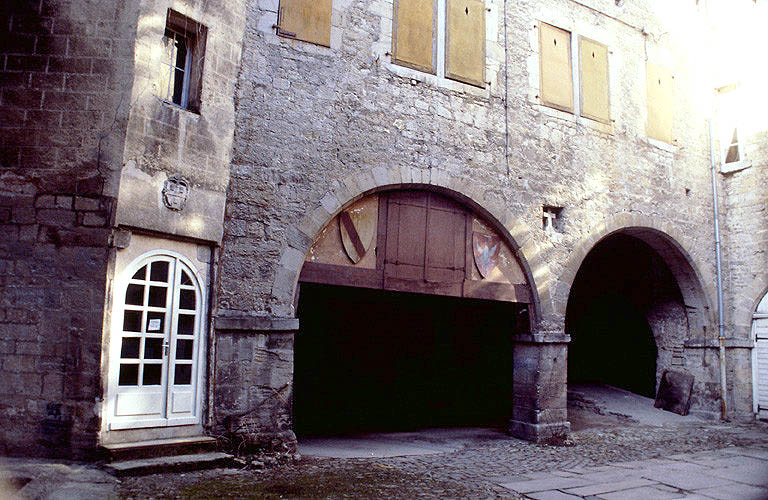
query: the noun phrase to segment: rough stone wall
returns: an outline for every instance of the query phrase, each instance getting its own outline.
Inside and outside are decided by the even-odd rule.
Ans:
[[[753,340],[751,329],[752,317],[760,300],[768,290],[768,182],[768,133],[762,131],[748,138],[745,150],[750,167],[740,171],[722,175],[722,189],[724,193],[723,253],[725,284],[725,306],[727,326],[726,336],[740,340],[738,352],[731,355],[735,361],[729,364],[728,376],[730,385],[751,389],[735,393],[730,405],[739,415],[752,413],[752,378],[750,348]]]
[[[292,429],[293,359],[294,332],[251,332],[247,334],[219,334],[217,340],[217,381],[214,393],[215,423],[214,432],[220,435],[236,434],[246,439],[248,444],[262,447],[271,446],[276,432],[282,438],[277,441],[294,447],[296,439]]]
[[[750,138],[752,143],[748,145],[750,167],[740,171],[723,175],[724,201],[725,215],[723,229],[724,233],[723,238],[727,267],[727,274],[730,294],[726,303],[728,314],[733,322],[732,336],[739,338],[748,338],[750,334],[751,317],[764,293],[768,290],[768,220],[768,188],[765,181],[768,171],[768,131]]]
[[[109,236],[117,191],[116,174],[121,163],[136,26],[135,3],[110,0],[22,0],[3,3],[0,9],[0,263],[0,351],[3,361],[0,370],[0,415],[4,423],[0,436],[0,453],[84,455],[95,448],[98,424],[97,401],[100,396],[99,371]]]
[[[468,86],[439,84],[389,63],[387,54],[392,12],[387,3],[336,2],[333,28],[339,43],[330,49],[278,38],[271,31],[276,18],[269,1],[251,5],[238,93],[237,137],[235,144],[224,275],[244,278],[245,269],[257,272],[251,279],[229,280],[222,288],[220,305],[225,309],[290,316],[290,297],[275,297],[271,289],[277,278],[275,265],[287,245],[297,248],[313,237],[295,230],[304,216],[324,200],[330,215],[349,199],[333,199],[327,195],[345,191],[343,182],[353,177],[357,185],[347,191],[388,183],[376,169],[417,168],[422,175],[414,182],[437,183],[440,175],[476,194],[472,198],[482,206],[500,205],[525,227],[550,268],[545,280],[557,276],[566,250],[613,215],[626,212],[645,214],[686,230],[692,241],[708,239],[708,227],[696,222],[710,217],[701,207],[711,206],[706,174],[706,129],[695,107],[681,99],[678,142],[688,147],[665,146],[644,138],[645,86],[637,83],[645,68],[644,45],[653,43],[637,31],[568,2],[552,2],[543,7],[528,3],[518,4],[509,14],[509,65],[510,173],[507,177],[504,150],[503,72],[497,73],[485,95]],[[615,123],[609,127],[537,104],[538,61],[535,23],[541,18],[578,32],[594,24],[602,27],[607,44],[615,43],[617,82],[611,81]],[[541,231],[541,205],[565,206],[565,234],[554,240]],[[499,48],[488,51],[489,67],[503,65],[503,18],[496,14],[492,30]],[[702,257],[695,255],[697,263],[711,261],[702,240]],[[489,2],[489,8],[498,13],[500,2]],[[247,262],[260,261],[258,269],[250,269]]]
[[[241,72],[237,87],[236,132],[223,251],[219,314],[293,317],[294,289],[303,258],[317,231],[344,205],[372,189],[398,185],[437,186],[459,193],[489,212],[514,239],[524,263],[529,264],[539,302],[536,332],[562,333],[569,288],[566,276],[575,274],[580,263],[571,261],[572,250],[614,222],[646,225],[674,236],[700,277],[713,276],[711,189],[708,174],[706,109],[699,106],[704,71],[695,33],[679,31],[681,18],[698,20],[701,8],[691,5],[655,10],[654,2],[630,2],[623,9],[606,0],[579,3],[562,0],[513,2],[507,13],[508,45],[505,55],[503,1],[487,1],[487,64],[489,85],[484,91],[391,64],[392,2],[335,1],[330,49],[275,36],[277,0],[249,4]],[[607,44],[610,50],[611,124],[607,125],[542,106],[539,101],[538,20]],[[674,145],[646,139],[645,59],[672,67],[676,77]],[[563,207],[562,233],[548,234],[542,230],[542,205]],[[702,284],[701,309],[711,307],[713,284],[708,279]],[[714,335],[711,328],[691,335]]]
[[[768,184],[768,129],[765,118],[768,111],[768,99],[765,94],[765,74],[763,68],[749,63],[755,42],[762,37],[762,28],[768,12],[768,6],[759,2],[737,1],[711,1],[714,49],[727,58],[735,70],[718,65],[712,68],[715,75],[717,92],[713,128],[719,197],[722,250],[726,347],[728,351],[727,376],[729,390],[728,405],[729,414],[738,418],[753,416],[752,386],[752,348],[754,344],[751,329],[752,317],[760,300],[768,290]],[[738,138],[741,146],[740,161],[735,164],[723,164],[734,126],[738,126]],[[727,22],[729,16],[740,21],[736,23]],[[735,121],[729,120],[728,114],[735,116]],[[737,54],[736,59],[731,59],[731,54]]]

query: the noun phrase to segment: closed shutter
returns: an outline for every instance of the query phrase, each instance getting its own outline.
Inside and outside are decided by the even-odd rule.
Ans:
[[[438,195],[415,191],[394,192],[388,196],[386,246],[384,269],[384,289],[455,296],[461,296],[466,264],[466,210],[452,201]]]
[[[458,283],[463,281],[465,277],[466,253],[466,212],[463,208],[446,198],[432,195],[428,201],[427,224],[427,241],[425,253],[425,271],[424,278],[427,282],[446,283]]]
[[[756,336],[756,344],[757,378],[756,382],[757,386],[758,412],[762,414],[761,416],[768,417],[768,318],[760,318],[754,320],[754,329]]]
[[[435,18],[434,13],[434,0],[395,0],[393,18],[393,62],[422,71],[434,74],[435,70],[433,53],[435,48],[434,43]]]
[[[673,139],[672,132],[674,112],[673,89],[673,76],[669,70],[651,63],[647,63],[647,106],[648,110],[647,133],[648,137],[671,144]]]
[[[570,40],[571,34],[569,32],[544,23],[540,23],[540,82],[542,103],[548,106],[571,112],[573,111],[573,88]]]
[[[401,193],[394,193],[389,197],[387,227],[386,259],[385,264],[385,276],[399,279],[416,280],[424,280],[424,254],[427,236],[427,197],[419,192],[406,191]]]
[[[330,47],[332,0],[280,0],[278,26],[278,35]]]
[[[485,2],[478,0],[447,0],[446,12],[447,18],[446,43],[446,77],[480,87],[485,87]]]
[[[606,123],[610,121],[608,73],[608,54],[607,47],[588,39],[580,38],[581,96],[581,114],[585,117]]]

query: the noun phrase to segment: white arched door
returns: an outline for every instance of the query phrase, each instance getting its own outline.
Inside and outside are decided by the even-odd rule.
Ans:
[[[139,259],[126,269],[117,285],[113,318],[110,354],[108,418],[110,430],[195,424],[199,422],[199,392],[201,336],[204,298],[199,278],[190,266],[180,256],[154,252]]]
[[[755,341],[754,359],[755,363],[755,375],[754,380],[755,388],[754,392],[755,398],[755,410],[759,418],[768,418],[768,294],[766,294],[761,301],[753,317],[752,330]]]

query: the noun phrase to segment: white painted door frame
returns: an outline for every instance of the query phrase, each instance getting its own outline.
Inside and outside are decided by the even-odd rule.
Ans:
[[[755,343],[752,352],[753,390],[753,410],[758,418],[768,418],[768,293],[762,299],[753,316],[751,328],[751,337]]]
[[[141,255],[123,270],[116,281],[110,345],[107,393],[107,429],[116,430],[199,424],[201,420],[202,395],[204,364],[204,330],[206,311],[206,289],[194,266],[184,257],[174,252],[155,250]],[[149,305],[150,288],[162,289],[162,282],[151,281],[151,264],[155,262],[168,262],[168,273],[164,313],[161,307]],[[125,310],[140,310],[138,331],[125,331]],[[148,364],[161,367],[161,378],[144,387],[144,369]],[[121,382],[121,365],[136,365],[136,381],[128,384]],[[129,284],[142,289],[141,304],[127,304],[126,298]],[[147,338],[155,344],[162,338],[162,356],[155,353],[147,357],[149,348]],[[180,325],[180,317],[191,318],[192,324]],[[145,279],[136,278],[135,272],[145,269]],[[176,384],[176,377],[189,379],[189,383]],[[134,339],[133,345],[129,342],[124,345],[124,338]],[[180,370],[176,370],[177,365],[189,365]],[[188,305],[190,300],[194,301],[194,309]],[[163,320],[149,318],[151,314]],[[195,297],[189,295],[193,289]],[[131,351],[124,357],[124,351]]]

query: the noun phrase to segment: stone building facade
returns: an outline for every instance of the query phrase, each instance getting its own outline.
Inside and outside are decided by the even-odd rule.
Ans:
[[[537,441],[568,432],[567,383],[598,380],[652,395],[667,369],[692,374],[691,412],[718,417],[721,410],[712,166],[714,156],[720,214],[728,416],[747,419],[758,413],[759,373],[754,337],[763,317],[759,305],[768,288],[768,165],[759,72],[719,75],[713,10],[719,3],[588,0],[426,2],[337,0],[308,3],[284,0],[130,0],[31,0],[2,6],[0,226],[0,380],[3,453],[90,455],[101,445],[239,431],[291,443],[303,421],[347,422],[346,431],[416,412],[425,426],[439,412],[447,425],[483,421],[483,415],[450,421],[450,414],[470,414],[486,384],[487,421],[502,419],[512,434]],[[766,7],[745,0],[739,19],[757,23]],[[748,119],[738,123],[738,142],[728,145],[733,112]],[[741,108],[718,97],[732,91],[743,96]],[[482,254],[483,241],[501,248]]]

